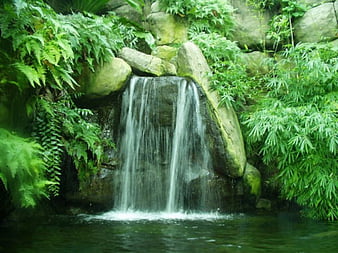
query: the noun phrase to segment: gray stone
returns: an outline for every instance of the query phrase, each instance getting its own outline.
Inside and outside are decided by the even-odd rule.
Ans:
[[[121,51],[119,55],[123,59],[136,71],[144,73],[151,74],[156,76],[171,75],[176,75],[176,67],[172,64],[157,57],[146,54],[143,53],[134,49],[129,48],[125,47]]]
[[[247,47],[250,48],[264,48],[267,43],[271,43],[267,40],[266,35],[269,29],[269,23],[271,19],[271,14],[267,12],[259,12],[248,6],[245,0],[232,0],[231,3],[234,8],[235,8],[234,19],[235,22],[232,40],[237,41],[239,45],[243,48]]]
[[[178,50],[177,48],[172,47],[164,45],[165,46],[159,46],[155,48],[152,52],[152,55],[161,58],[163,60],[170,62],[177,54]]]
[[[297,42],[318,42],[326,40],[333,40],[338,38],[337,19],[335,10],[338,10],[338,0],[334,3],[326,3],[318,6],[307,11],[304,16],[299,19],[295,22],[294,30],[295,38]]]
[[[106,8],[109,10],[113,10],[126,4],[125,0],[111,0],[106,4]]]
[[[181,43],[187,41],[188,36],[187,27],[185,22],[182,18],[171,15],[164,12],[151,13],[151,14],[147,16],[147,21],[149,29],[154,36],[156,41],[156,45],[163,45],[168,44]]]
[[[268,62],[270,59],[267,54],[264,53],[259,51],[255,51],[250,53],[246,53],[241,56],[243,64],[245,65],[247,70],[249,74],[254,75],[263,75],[268,73],[269,69]]]
[[[244,175],[243,177],[244,181],[244,188],[246,189],[247,193],[248,194],[253,195],[258,199],[261,193],[261,175],[259,171],[253,166],[248,163],[246,164]]]
[[[330,45],[336,50],[338,50],[338,39],[335,40],[330,42],[329,41],[329,45]]]
[[[332,2],[332,0],[297,0],[298,3],[303,5],[307,7],[317,6],[318,5],[329,2]]]
[[[114,9],[114,12],[119,16],[124,17],[130,20],[135,22],[140,23],[142,22],[142,13],[141,13],[137,11],[129,5],[127,4],[126,4]]]
[[[160,5],[159,1],[155,1],[151,6],[151,12],[154,13],[159,12],[163,12],[166,11],[162,9]]]
[[[216,91],[211,91],[210,89],[207,75],[210,73],[210,69],[200,49],[192,42],[185,42],[179,50],[177,59],[178,71],[178,75],[189,77],[196,81],[202,88],[208,99],[210,113],[212,114],[215,121],[219,128],[219,134],[222,139],[222,145],[218,144],[220,149],[224,149],[224,162],[223,167],[226,171],[221,172],[232,177],[242,177],[246,163],[246,157],[243,139],[237,116],[232,107],[226,108],[228,107],[219,106],[220,102],[220,98]]]
[[[85,85],[85,95],[89,97],[95,98],[109,95],[113,92],[118,91],[123,88],[132,72],[130,67],[124,60],[117,58],[113,58],[110,63],[106,63],[101,67],[97,67],[95,73],[93,73],[88,71],[86,75],[82,78]]]

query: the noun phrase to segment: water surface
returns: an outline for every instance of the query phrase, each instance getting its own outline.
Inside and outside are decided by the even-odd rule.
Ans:
[[[14,222],[8,221],[0,225],[0,252],[13,253],[78,253],[139,252],[223,252],[227,253],[244,252],[252,253],[259,252],[270,252],[327,253],[338,252],[337,240],[338,236],[338,223],[316,222],[300,218],[295,214],[281,213],[269,216],[263,215],[245,215],[241,214],[231,215],[200,214],[194,215],[175,213],[170,217],[163,214],[126,214],[110,212],[104,214],[92,216],[85,215],[75,216],[53,216],[42,219],[30,219],[23,222]]]

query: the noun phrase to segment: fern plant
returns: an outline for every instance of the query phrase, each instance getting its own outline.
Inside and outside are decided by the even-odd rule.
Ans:
[[[160,4],[168,13],[181,16],[186,17],[190,24],[189,31],[190,36],[192,39],[196,35],[202,32],[209,33],[217,33],[221,35],[228,35],[231,30],[233,23],[232,16],[233,8],[229,4],[227,0],[191,0],[187,1],[179,0],[181,1],[169,0],[160,0]]]
[[[277,173],[275,180],[281,187],[281,194],[287,199],[294,200],[304,207],[305,214],[313,218],[334,220],[338,218],[337,176],[338,172],[337,162],[338,144],[338,123],[337,116],[338,108],[337,104],[338,98],[338,65],[337,61],[338,53],[327,45],[303,44],[289,50],[285,53],[286,58],[278,63],[275,69],[267,80],[267,89],[269,89],[266,99],[260,102],[255,111],[246,113],[242,119],[246,129],[246,138],[252,153],[257,148],[264,162],[268,166],[276,165]]]
[[[34,125],[34,136],[41,144],[44,150],[45,158],[45,162],[47,165],[47,173],[48,177],[54,184],[49,187],[49,192],[55,196],[59,194],[61,176],[62,172],[61,164],[65,155],[69,155],[72,159],[78,172],[78,176],[80,184],[92,175],[96,173],[103,157],[103,146],[108,145],[105,139],[101,138],[101,132],[100,127],[96,124],[86,121],[85,117],[92,114],[91,110],[77,108],[69,95],[65,94],[55,102],[47,97],[40,97],[37,102],[36,115]]]
[[[41,146],[35,142],[15,135],[4,129],[0,128],[0,179],[7,190],[10,194],[12,201],[16,206],[27,207],[36,205],[38,199],[42,197],[48,197],[48,194],[46,190],[46,186],[53,184],[45,178],[46,165],[42,158],[43,154],[43,151]]]

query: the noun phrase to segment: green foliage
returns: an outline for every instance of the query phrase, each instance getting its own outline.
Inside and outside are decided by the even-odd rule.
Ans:
[[[231,15],[234,9],[229,5],[227,0],[182,0],[178,1],[172,0],[160,0],[160,4],[168,13],[172,14],[186,17],[190,24],[189,31],[191,39],[196,35],[202,32],[209,33],[218,33],[222,35],[226,35],[230,32],[233,25],[233,21]]]
[[[100,64],[110,60],[118,50],[125,46],[135,47],[137,41],[136,28],[113,15],[100,17],[90,14],[59,15],[41,0],[28,1],[18,0],[13,3],[9,1],[1,5],[0,12],[1,45],[0,54],[5,58],[0,60],[1,65],[9,65],[15,69],[1,76],[2,82],[6,81],[15,84],[21,89],[26,88],[28,83],[32,88],[48,86],[55,89],[74,89],[76,85],[74,77],[81,73],[85,61],[93,71],[95,64]]]
[[[266,97],[253,112],[247,112],[243,118],[243,122],[246,127],[246,138],[252,153],[258,148],[265,164],[271,167],[275,164],[278,171],[275,179],[281,186],[282,195],[287,199],[293,199],[305,208],[305,213],[312,218],[334,220],[338,218],[337,174],[338,132],[338,121],[337,117],[338,109],[338,52],[326,45],[302,44],[285,52],[284,59],[277,62],[271,76],[267,78],[267,87],[269,91]]]
[[[97,13],[101,11],[109,1],[110,0],[85,0],[87,1],[79,0],[47,0],[47,3],[51,6],[58,12],[66,13],[77,12],[84,12]]]
[[[7,59],[7,63],[16,69],[18,73],[25,77],[32,87],[40,86],[44,86],[48,83],[57,88],[61,88],[64,83],[73,88],[75,83],[74,79],[72,78],[71,61],[74,55],[69,42],[66,38],[66,34],[62,31],[60,23],[57,21],[57,17],[53,10],[43,3],[39,1],[24,1],[16,0],[14,4],[4,3],[0,11],[0,16],[1,42],[9,49],[4,53]],[[13,76],[6,78],[10,80],[22,89],[27,86],[20,75],[13,80]]]
[[[79,176],[80,182],[96,172],[101,162],[103,155],[103,145],[105,140],[101,138],[101,131],[98,125],[86,121],[85,117],[92,114],[91,110],[77,108],[73,102],[69,95],[63,95],[56,102],[47,97],[38,99],[36,111],[37,112],[34,124],[34,134],[36,138],[41,144],[44,150],[45,158],[45,162],[47,165],[48,179],[55,183],[49,187],[49,191],[56,197],[59,193],[60,182],[62,170],[61,166],[65,151],[73,160]]]
[[[278,9],[280,7],[281,1],[282,0],[247,0],[248,4],[256,9]]]
[[[75,12],[82,12],[82,13],[86,12],[95,14],[100,13],[105,9],[106,5],[110,0],[55,0],[46,0],[47,3],[51,6],[58,12],[64,13],[67,14]],[[142,12],[142,8],[144,5],[144,1],[142,0],[125,0],[125,2],[135,9],[140,12]]]
[[[8,192],[9,192],[13,202],[16,206],[27,207],[36,205],[36,201],[43,196],[47,198],[46,185],[50,185],[51,183],[45,179],[44,174],[46,167],[42,157],[42,149],[40,145],[28,139],[25,139],[15,135],[4,129],[0,128],[0,179]]]
[[[241,52],[235,43],[218,34],[213,33],[209,34],[202,33],[195,36],[193,40],[199,47],[203,49],[204,56],[205,56],[212,71],[210,79],[212,89],[216,90],[221,97],[221,105],[228,106],[232,105],[238,110],[242,109],[249,99],[251,99],[255,94],[256,90],[253,88],[260,84],[252,78],[248,76],[245,66],[241,63]]]
[[[128,4],[136,10],[141,13],[142,11],[142,7],[145,5],[144,0],[125,0]]]

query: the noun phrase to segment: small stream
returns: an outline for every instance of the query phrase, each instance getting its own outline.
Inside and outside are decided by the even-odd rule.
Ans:
[[[250,253],[261,252],[288,253],[292,252],[303,253],[329,253],[338,252],[338,223],[317,222],[301,218],[296,214],[286,213],[280,213],[272,215],[246,215],[242,214],[228,215],[195,215],[183,214],[169,217],[140,214],[122,214],[112,212],[93,216],[84,215],[74,216],[52,216],[39,219],[28,219],[23,222],[8,221],[0,225],[0,252],[14,253],[87,253],[144,252],[150,253],[171,252],[224,252],[228,253],[243,252]]]

